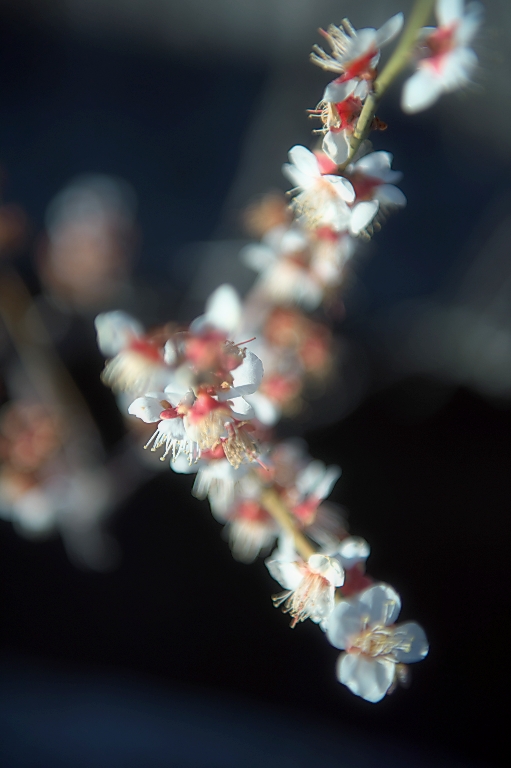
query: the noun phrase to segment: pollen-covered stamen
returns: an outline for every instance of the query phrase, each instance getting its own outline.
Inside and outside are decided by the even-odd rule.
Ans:
[[[290,626],[294,628],[297,623],[304,621],[312,616],[325,614],[325,604],[333,601],[332,587],[329,581],[323,576],[311,570],[308,565],[303,564],[303,577],[301,582],[295,590],[287,590],[280,594],[272,597],[275,607],[283,606],[283,613],[289,613],[292,618]]]
[[[365,630],[357,636],[353,638],[350,645],[346,650],[350,653],[359,653],[374,658],[381,656],[385,656],[389,660],[397,663],[394,652],[400,650],[409,653],[411,648],[411,642],[409,638],[395,637],[394,626],[387,626],[379,625]]]
[[[227,426],[233,419],[230,408],[224,403],[220,403],[205,391],[199,391],[197,395],[197,399],[184,417],[184,425],[188,436],[198,444],[201,450],[208,450],[214,448],[222,438],[228,437]]]
[[[158,424],[157,429],[144,447],[145,449],[149,448],[153,453],[164,445],[164,452],[160,459],[163,462],[170,453],[173,462],[182,452],[187,456],[190,464],[197,462],[201,454],[200,449],[194,441],[188,438],[181,433],[176,434],[173,428],[173,424],[171,420],[164,420]]]
[[[238,468],[241,464],[247,461],[251,462],[258,461],[258,450],[256,444],[250,436],[247,427],[247,422],[233,421],[226,425],[228,436],[221,441],[225,456],[229,462],[234,468]]]
[[[341,73],[345,71],[345,58],[351,44],[356,34],[354,29],[348,20],[344,19],[339,27],[334,25],[330,25],[327,30],[319,29],[319,33],[326,39],[332,51],[332,55],[326,53],[321,47],[316,44],[313,47],[310,57],[311,61],[315,64],[326,70]]]

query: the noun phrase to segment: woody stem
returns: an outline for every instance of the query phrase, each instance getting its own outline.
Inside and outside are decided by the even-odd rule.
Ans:
[[[367,98],[350,141],[350,149],[348,158],[338,169],[343,170],[352,160],[362,142],[368,135],[379,103],[383,95],[393,81],[406,66],[409,61],[417,40],[417,33],[427,22],[433,9],[435,0],[417,0],[413,8],[395,51],[380,74],[376,79],[373,86],[373,91]]]
[[[283,530],[292,535],[296,550],[306,562],[312,554],[317,553],[309,541],[299,530],[293,517],[277,493],[273,488],[269,488],[262,491],[260,501],[265,510],[273,517]]]

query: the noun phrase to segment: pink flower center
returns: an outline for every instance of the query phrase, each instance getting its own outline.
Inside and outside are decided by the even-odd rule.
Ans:
[[[342,83],[354,78],[367,79],[373,79],[374,75],[374,69],[370,66],[373,59],[377,54],[377,49],[373,47],[370,51],[355,59],[354,59],[347,63],[344,73],[338,78],[334,82]]]
[[[357,202],[372,200],[373,198],[375,189],[383,183],[381,179],[369,176],[356,170],[349,179],[354,188]]]
[[[129,350],[140,354],[154,362],[163,362],[161,351],[153,342],[145,339],[133,339],[129,345]]]
[[[335,107],[339,115],[340,123],[337,127],[330,129],[336,132],[347,129],[354,128],[354,124],[358,119],[362,110],[362,100],[356,97],[350,96],[342,102],[335,103]]]
[[[438,75],[441,71],[445,63],[445,56],[449,53],[456,47],[455,34],[458,25],[457,21],[448,27],[439,27],[426,39],[425,44],[429,51],[429,55],[425,61]]]

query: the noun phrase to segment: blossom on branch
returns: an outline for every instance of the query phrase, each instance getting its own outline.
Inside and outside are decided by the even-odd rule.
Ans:
[[[417,70],[406,82],[403,89],[401,104],[404,111],[410,113],[418,112],[431,106],[443,93],[454,91],[468,83],[478,63],[476,54],[468,47],[482,22],[483,8],[478,2],[471,2],[464,9],[464,0],[437,0],[436,13],[440,25],[436,28],[424,28],[420,34]]]
[[[414,622],[395,625],[401,606],[400,596],[388,585],[378,584],[350,599],[339,602],[332,611],[327,628],[327,638],[334,647],[345,650],[337,662],[337,674],[339,681],[348,686],[353,693],[371,702],[378,702],[393,688],[398,676],[398,665],[421,661],[428,654],[428,643],[423,629]]]
[[[316,623],[325,622],[333,611],[335,589],[344,583],[344,573],[339,562],[333,558],[322,554],[312,554],[306,563],[298,557],[290,540],[283,536],[279,547],[266,562],[270,574],[285,588],[284,592],[273,597],[275,607],[283,605],[283,611],[292,617],[291,627],[295,628],[296,624],[309,618]]]

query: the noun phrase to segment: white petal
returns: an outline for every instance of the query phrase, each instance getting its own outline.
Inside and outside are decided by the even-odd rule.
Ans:
[[[460,46],[464,46],[468,45],[475,35],[479,27],[483,20],[484,12],[484,8],[479,2],[473,2],[468,5],[466,12],[457,29],[455,34],[456,40]]]
[[[146,423],[153,423],[161,420],[161,414],[164,409],[160,401],[167,399],[167,396],[163,393],[159,393],[160,396],[156,397],[150,397],[146,396],[135,399],[130,405],[128,409],[128,413],[139,418]]]
[[[312,176],[308,174],[304,174],[293,165],[291,164],[284,164],[282,167],[282,172],[292,183],[294,188],[308,189],[316,184],[319,176]]]
[[[401,206],[399,207],[406,206],[407,201],[403,192],[395,186],[390,184],[384,184],[379,186],[375,193],[376,198],[383,204]]]
[[[341,468],[335,465],[334,465],[327,468],[319,483],[315,487],[313,492],[314,496],[320,499],[324,499],[330,494],[333,487],[341,475]]]
[[[158,432],[162,435],[173,438],[177,440],[184,440],[187,436],[183,419],[181,418],[176,418],[172,419],[166,419],[161,421],[158,425]]]
[[[345,162],[348,157],[350,148],[349,139],[346,131],[329,131],[325,134],[322,145],[322,148],[326,155],[336,164],[341,164]]]
[[[300,145],[294,145],[288,153],[289,161],[303,174],[317,178],[320,176],[320,171],[317,160],[313,152],[312,152],[305,147]]]
[[[333,646],[342,650],[350,646],[353,638],[359,635],[364,628],[364,615],[360,610],[358,604],[354,604],[353,601],[343,600],[335,605],[334,609],[330,617],[326,631],[327,637],[329,641]]]
[[[173,471],[180,474],[192,474],[198,471],[198,464],[190,464],[189,460],[185,454],[181,453],[177,458],[169,463]]]
[[[458,21],[463,16],[464,4],[464,0],[437,0],[436,7],[436,15],[440,26],[449,26],[454,22]]]
[[[231,409],[235,418],[240,420],[245,419],[249,419],[253,418],[255,414],[252,406],[242,397],[235,397],[230,399],[231,405]]]
[[[253,353],[248,348],[245,352],[245,356],[240,366],[232,371],[233,381],[233,387],[236,391],[238,395],[251,394],[258,389],[263,377],[264,371],[262,361]]]
[[[294,229],[289,229],[282,237],[280,244],[280,249],[282,253],[287,254],[305,250],[309,245],[309,241],[304,232]]]
[[[119,353],[133,338],[137,338],[143,335],[143,327],[137,320],[126,313],[122,311],[113,311],[98,315],[95,320],[95,325],[97,333],[98,346],[103,354],[107,357],[113,357]]]
[[[327,102],[336,103],[342,102],[350,96],[356,89],[358,82],[355,78],[353,78],[344,82],[340,82],[332,81],[326,88],[323,95],[323,100]]]
[[[377,47],[381,47],[389,42],[398,35],[402,28],[404,21],[403,13],[400,12],[389,19],[376,33],[376,41]]]
[[[282,585],[285,589],[294,590],[299,586],[303,578],[303,575],[296,562],[286,562],[270,559],[265,561],[267,567],[272,577]]]
[[[401,106],[404,111],[408,113],[414,113],[425,109],[432,105],[439,97],[443,90],[442,84],[439,77],[434,75],[429,68],[423,66],[416,71],[405,83],[403,88],[401,100]]]
[[[358,83],[353,94],[354,97],[361,99],[363,102],[367,97],[369,93],[370,88],[368,83],[365,79],[358,82]]]
[[[352,43],[347,53],[350,62],[362,56],[379,47],[377,43],[377,31],[373,28],[364,28],[356,31],[356,37],[352,39]]]
[[[442,72],[442,80],[443,88],[447,91],[452,91],[462,86],[469,80],[478,63],[477,55],[469,48],[460,48],[453,51],[450,55],[445,57],[445,63]]]
[[[355,192],[352,184],[345,177],[330,175],[325,175],[322,177],[330,182],[338,196],[345,202],[350,203],[354,201],[355,197]]]
[[[345,569],[350,569],[361,562],[365,562],[370,553],[370,548],[368,543],[363,538],[351,536],[341,542],[337,550],[342,564]]]
[[[360,171],[369,176],[377,178],[383,178],[391,167],[393,156],[390,152],[382,151],[376,151],[368,154],[363,157],[354,164],[353,167],[356,171]]]
[[[424,631],[421,626],[414,622],[409,622],[399,625],[394,632],[394,638],[401,641],[400,642],[403,647],[394,651],[394,655],[399,662],[412,663],[422,660],[427,655],[429,648],[428,642]]]
[[[312,571],[319,574],[329,582],[334,587],[341,587],[344,583],[344,570],[338,561],[322,554],[317,553],[310,556],[308,563]]]
[[[207,300],[206,305],[205,317],[208,323],[214,327],[224,331],[231,335],[238,327],[241,319],[242,307],[240,299],[234,288],[231,285],[225,284],[215,290]]]
[[[390,661],[384,658],[373,659],[358,655],[346,653],[340,657],[337,666],[337,676],[340,682],[346,685],[355,694],[372,703],[380,701],[386,694],[394,679],[395,665]]]
[[[253,407],[255,412],[255,417],[263,424],[267,426],[274,426],[279,420],[281,416],[281,409],[273,403],[265,396],[257,392],[247,397],[248,400]]]
[[[366,616],[370,626],[383,625],[388,626],[395,623],[401,608],[401,601],[399,596],[391,586],[383,584],[378,584],[367,589],[352,599],[352,603],[362,614]]]
[[[350,222],[350,230],[352,234],[357,235],[367,227],[373,220],[379,208],[379,202],[376,200],[368,202],[362,202],[358,203],[353,207]]]
[[[164,349],[164,360],[167,365],[172,366],[175,362],[177,358],[177,354],[175,345],[173,340],[169,339],[165,344]]]

